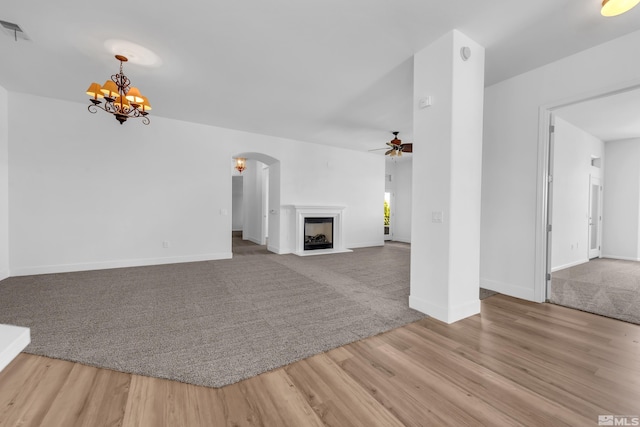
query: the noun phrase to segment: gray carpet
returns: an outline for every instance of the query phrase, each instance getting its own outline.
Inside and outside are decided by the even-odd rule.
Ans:
[[[410,245],[395,242],[381,247],[357,249],[353,253],[304,257],[270,254],[261,246],[243,243],[234,246],[234,259],[228,260],[10,278],[0,282],[0,322],[31,327],[32,341],[26,352],[127,372],[207,386],[220,387],[292,362],[420,319],[424,315],[408,308]]]
[[[633,323],[640,324],[640,262],[618,260],[601,258],[592,260],[587,263],[552,273],[549,301],[553,303]]]

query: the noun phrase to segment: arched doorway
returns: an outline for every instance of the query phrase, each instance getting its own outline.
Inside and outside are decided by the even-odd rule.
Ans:
[[[279,252],[280,240],[280,161],[266,154],[253,152],[242,152],[232,156],[233,167],[232,192],[232,223],[234,231],[238,232],[237,228],[242,227],[242,240],[249,240],[260,245],[266,245],[268,250],[272,252]],[[241,172],[237,171],[235,167],[237,158],[245,158],[245,169]],[[241,213],[241,219],[238,213],[239,209]]]

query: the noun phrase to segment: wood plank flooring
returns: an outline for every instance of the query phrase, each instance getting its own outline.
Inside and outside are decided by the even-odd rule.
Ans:
[[[599,415],[640,415],[640,326],[549,304],[535,304],[499,295],[482,300],[482,314],[450,325],[428,318],[383,334],[350,344],[223,388],[214,389],[111,371],[23,353],[0,373],[0,426],[85,426],[90,427],[113,426],[157,427],[162,426],[457,426],[465,425],[510,426],[597,426]]]

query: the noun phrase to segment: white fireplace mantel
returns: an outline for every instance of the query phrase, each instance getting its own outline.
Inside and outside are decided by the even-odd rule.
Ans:
[[[316,255],[337,253],[352,252],[351,250],[345,248],[343,235],[344,229],[344,218],[343,218],[345,207],[341,206],[307,205],[289,205],[288,207],[293,213],[293,218],[295,222],[295,232],[293,233],[294,243],[292,246],[294,249],[293,253],[300,256]],[[304,218],[322,217],[333,218],[333,248],[329,249],[304,250]]]

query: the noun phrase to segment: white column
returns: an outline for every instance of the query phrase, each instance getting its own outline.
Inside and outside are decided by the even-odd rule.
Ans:
[[[31,341],[29,328],[21,327],[10,325],[0,324],[0,371],[2,371],[20,352],[24,350]]]
[[[411,307],[444,322],[451,323],[480,312],[479,283],[480,214],[484,77],[484,48],[455,29],[414,56],[414,126],[411,285],[409,303]]]

